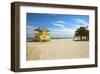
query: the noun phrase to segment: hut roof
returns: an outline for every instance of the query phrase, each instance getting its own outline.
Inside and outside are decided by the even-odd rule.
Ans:
[[[38,27],[38,28],[34,30],[36,31],[44,31],[48,32],[49,30],[47,28],[43,27]]]

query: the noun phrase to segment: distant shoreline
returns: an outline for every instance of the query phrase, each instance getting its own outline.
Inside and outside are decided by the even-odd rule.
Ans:
[[[53,39],[57,40],[61,39],[59,40],[63,39],[67,39],[71,40],[72,39],[73,41],[73,38],[51,38],[51,41]],[[27,42],[29,42],[33,41],[33,38],[29,38],[28,37]]]

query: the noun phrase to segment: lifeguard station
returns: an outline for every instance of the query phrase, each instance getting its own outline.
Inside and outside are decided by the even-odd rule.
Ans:
[[[46,41],[50,41],[50,33],[48,29],[43,27],[38,27],[40,28],[35,29],[35,36],[34,41],[38,41],[41,42]]]

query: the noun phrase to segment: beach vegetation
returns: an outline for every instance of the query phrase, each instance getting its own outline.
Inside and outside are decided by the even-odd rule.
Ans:
[[[88,31],[87,27],[80,27],[78,28],[77,28],[75,32],[73,40],[74,38],[74,41],[76,37],[77,39],[78,40],[82,40],[80,41],[84,40],[88,41],[89,39],[89,29]]]

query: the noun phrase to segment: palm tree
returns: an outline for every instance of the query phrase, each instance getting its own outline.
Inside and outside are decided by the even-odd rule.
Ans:
[[[75,31],[75,33],[74,38],[79,37],[81,41],[82,40],[84,39],[81,37],[86,37],[86,40],[89,40],[89,30],[85,27],[81,27],[79,28]]]

